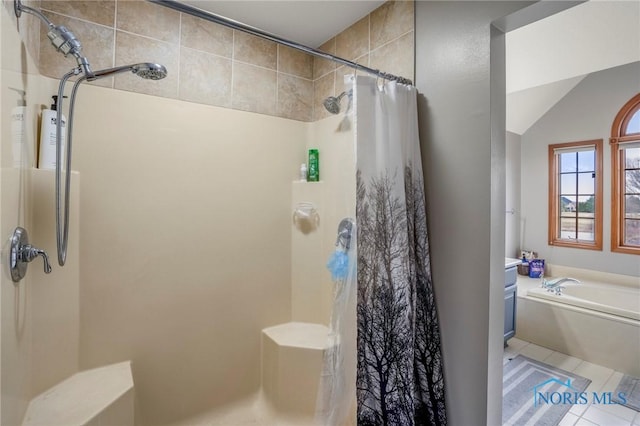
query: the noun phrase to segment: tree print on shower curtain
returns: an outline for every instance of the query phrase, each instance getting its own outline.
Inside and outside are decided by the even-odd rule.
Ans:
[[[409,149],[400,140],[386,142],[398,145],[381,148],[358,136],[358,159],[356,212],[358,236],[358,259],[357,266],[358,298],[357,311],[358,333],[357,411],[358,425],[446,425],[444,382],[440,344],[440,334],[431,279],[423,180],[417,139]],[[387,119],[392,108],[387,101],[374,99],[382,104],[385,115],[381,119]],[[385,155],[371,162],[371,149]],[[387,148],[402,150],[402,155],[390,154]],[[387,161],[394,158],[403,160],[397,164]],[[355,97],[364,92],[359,85]],[[362,117],[358,114],[358,125],[362,125]],[[374,98],[388,93],[373,93]],[[360,155],[364,148],[370,154]],[[385,137],[394,132],[381,132]]]

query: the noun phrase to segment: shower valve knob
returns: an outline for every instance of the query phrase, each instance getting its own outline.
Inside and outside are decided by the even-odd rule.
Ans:
[[[13,282],[19,282],[26,274],[27,265],[39,256],[43,257],[44,267],[44,272],[48,274],[52,270],[47,253],[43,250],[35,247],[29,244],[27,231],[23,228],[17,227],[14,231],[10,241],[11,243],[9,261],[9,268]]]
[[[52,269],[46,251],[37,248],[30,245],[25,245],[21,252],[23,260],[26,262],[30,262],[38,256],[42,256],[44,264],[44,273],[50,273]]]

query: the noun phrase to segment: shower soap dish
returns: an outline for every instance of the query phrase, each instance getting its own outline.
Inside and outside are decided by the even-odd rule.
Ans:
[[[293,214],[293,223],[295,227],[303,233],[307,234],[317,229],[320,223],[320,217],[313,203],[307,202],[299,202],[296,207]]]

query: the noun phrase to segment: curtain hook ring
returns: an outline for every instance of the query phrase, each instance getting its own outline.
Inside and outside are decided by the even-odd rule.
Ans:
[[[385,90],[386,84],[386,80],[387,78],[386,73],[382,72],[379,73],[376,83],[377,83],[378,90],[382,92]]]

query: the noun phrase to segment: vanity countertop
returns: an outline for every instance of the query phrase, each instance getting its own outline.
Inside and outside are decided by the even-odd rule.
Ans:
[[[510,258],[505,257],[505,269],[516,266],[522,263],[522,262],[520,259]]]

